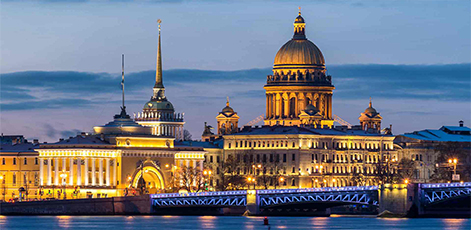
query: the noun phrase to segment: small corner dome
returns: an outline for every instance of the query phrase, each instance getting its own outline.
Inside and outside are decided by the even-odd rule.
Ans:
[[[297,18],[296,16],[295,23],[305,23],[304,18],[300,15],[299,14]]]
[[[227,106],[223,108],[222,113],[224,113],[224,114],[229,116],[233,114],[234,114],[234,110],[229,106]]]

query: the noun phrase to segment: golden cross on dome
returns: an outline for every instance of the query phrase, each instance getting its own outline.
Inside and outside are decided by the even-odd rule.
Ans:
[[[298,10],[299,8],[299,13],[297,14],[301,15],[301,7],[299,5]]]

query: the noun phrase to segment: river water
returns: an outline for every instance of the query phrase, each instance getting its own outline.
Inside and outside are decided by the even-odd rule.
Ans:
[[[61,229],[87,230],[96,229],[104,230],[111,229],[115,230],[124,229],[152,230],[175,229],[181,230],[188,229],[194,230],[199,229],[220,229],[224,230],[247,229],[269,229],[268,226],[263,226],[263,217],[219,216],[0,216],[0,230],[35,230],[44,229],[48,230]],[[269,217],[270,229],[359,229],[365,230],[372,229],[376,230],[391,229],[406,229],[423,230],[439,229],[456,230],[460,229],[471,230],[471,219],[422,219],[376,218],[372,216],[340,216],[334,215],[331,217]]]

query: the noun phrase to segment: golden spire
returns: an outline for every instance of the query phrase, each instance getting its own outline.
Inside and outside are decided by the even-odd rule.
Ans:
[[[229,106],[229,97],[227,96],[226,106]]]
[[[300,6],[298,7],[299,9],[298,15],[301,16],[301,7]]]
[[[157,55],[156,74],[156,81],[154,87],[155,88],[163,88],[162,75],[162,68],[161,49],[161,27],[160,23],[163,22],[159,19],[157,20],[159,33],[158,38],[158,48]]]
[[[370,97],[369,107],[372,108],[372,98]]]

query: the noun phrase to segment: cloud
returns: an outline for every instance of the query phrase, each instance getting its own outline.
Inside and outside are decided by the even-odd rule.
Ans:
[[[76,129],[68,130],[59,130],[55,128],[51,124],[47,123],[43,125],[43,127],[45,131],[46,136],[50,138],[54,138],[54,139],[58,137],[66,138],[68,137],[75,136],[80,133],[80,130]]]
[[[377,98],[434,100],[449,101],[467,101],[471,100],[470,94],[471,82],[470,78],[471,72],[470,64],[435,65],[384,65],[370,64],[368,65],[338,65],[328,66],[328,74],[332,75],[333,82],[335,86],[334,97],[341,99],[367,99],[371,97]],[[108,73],[95,73],[64,71],[47,72],[43,71],[28,71],[3,74],[0,76],[1,106],[2,110],[62,109],[67,108],[87,107],[119,101],[120,89],[120,74]],[[235,98],[264,98],[263,86],[266,81],[266,75],[271,73],[271,68],[232,71],[189,70],[181,69],[164,71],[164,83],[170,96],[174,91],[185,95],[188,99],[198,101],[194,104],[200,104],[209,103],[203,99],[215,101],[228,96]],[[152,92],[150,88],[155,80],[155,71],[143,71],[126,74],[126,87],[127,103],[135,103],[142,104]],[[199,91],[200,87],[204,90],[203,94]]]

